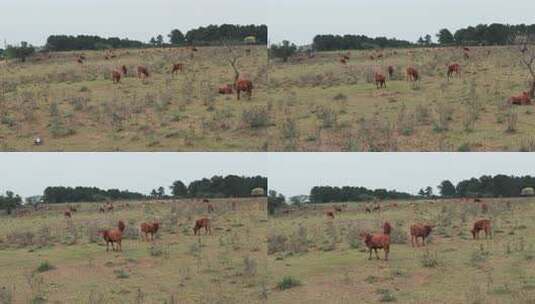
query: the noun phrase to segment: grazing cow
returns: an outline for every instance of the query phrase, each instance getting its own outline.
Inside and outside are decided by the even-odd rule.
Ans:
[[[334,208],[336,212],[342,212],[342,208],[337,206],[334,207]]]
[[[380,212],[381,210],[381,209],[380,205],[376,205],[373,207],[373,211],[376,212]]]
[[[480,206],[482,213],[486,213],[484,214],[488,213],[488,205],[485,203],[481,203]]]
[[[140,230],[143,234],[146,241],[149,241],[148,235],[150,234],[150,240],[154,240],[154,236],[157,232],[159,229],[160,223],[156,222],[152,223],[142,223],[140,226]]]
[[[528,92],[523,92],[522,94],[517,96],[513,96],[508,99],[508,103],[512,105],[529,105],[533,102],[531,100]]]
[[[373,234],[367,233],[361,233],[360,235],[365,244],[369,250],[369,260],[373,259],[372,258],[372,250],[375,251],[376,258],[379,260],[380,259],[378,255],[377,249],[383,249],[385,253],[385,261],[387,261],[389,252],[390,241],[390,237],[388,234],[380,233]]]
[[[137,68],[137,72],[138,78],[143,79],[148,78],[150,76],[149,72],[147,68],[142,66],[138,66]]]
[[[460,76],[460,74],[461,68],[459,64],[455,63],[448,65],[448,70],[447,75],[448,79],[452,77],[454,72],[457,75],[455,76]]]
[[[127,76],[127,72],[128,72],[127,68],[124,64],[123,66],[122,64],[121,71],[123,75],[124,76],[126,77]]]
[[[474,198],[473,201],[476,202],[481,202],[481,199],[477,198]]]
[[[375,57],[372,55],[369,56],[370,60],[375,60]]]
[[[83,60],[80,58],[78,58],[77,61],[79,64],[83,64]]]
[[[382,59],[383,58],[383,54],[382,53],[377,55],[377,59]]]
[[[207,206],[207,209],[208,213],[212,213],[216,210],[215,209],[213,205],[209,203]]]
[[[473,235],[473,239],[479,239],[479,234],[482,229],[485,233],[486,240],[489,236],[492,237],[491,232],[491,224],[490,220],[486,219],[484,219],[478,221],[474,223],[473,228],[471,231],[472,235]]]
[[[419,75],[418,71],[414,68],[412,67],[408,67],[406,70],[407,77],[408,81],[417,81],[419,79]]]
[[[105,213],[106,211],[104,207],[102,206],[100,206],[99,209],[99,213]]]
[[[377,89],[384,88],[382,87],[386,88],[386,80],[385,76],[381,74],[376,72],[374,76],[375,77],[375,81]]]
[[[125,225],[123,221],[119,220],[118,223],[118,228],[115,229],[99,231],[99,233],[103,238],[106,242],[106,246],[107,246],[106,250],[108,253],[109,249],[109,245],[111,242],[112,247],[112,251],[122,251],[122,243],[121,245],[123,233],[125,229]],[[118,244],[115,247],[114,244]]]
[[[64,217],[69,218],[71,218],[71,212],[67,210],[65,211],[64,212]]]
[[[390,235],[392,230],[392,227],[389,222],[385,222],[383,225],[383,233],[387,235]]]
[[[463,47],[463,51],[468,52],[470,52],[470,48],[466,47]]]
[[[388,70],[389,78],[391,79],[393,76],[394,72],[394,68],[391,64],[389,67],[388,65]]]
[[[335,218],[334,212],[332,211],[328,211],[324,213],[326,214],[326,216],[333,219]]]
[[[112,79],[113,83],[120,83],[121,77],[121,72],[116,70],[113,70],[112,73]]]
[[[198,48],[194,47],[192,47],[192,51],[195,52],[199,51],[198,50]]]
[[[367,206],[365,209],[366,214],[367,213],[371,213],[372,212],[371,208]]]
[[[232,84],[228,84],[225,86],[219,87],[218,89],[218,93],[221,94],[233,94],[233,86]]]
[[[194,233],[194,235],[197,235],[197,232],[199,232],[199,236],[200,234],[199,230],[204,227],[205,229],[206,234],[210,233],[211,235],[211,230],[210,219],[206,218],[202,218],[197,220],[196,219],[195,225],[193,229]]]
[[[343,64],[347,64],[347,60],[345,58],[341,58],[340,57],[339,62]]]
[[[174,75],[178,73],[179,71],[183,71],[183,64],[181,63],[175,63],[174,65],[173,63],[171,74]]]
[[[237,100],[240,100],[240,92],[244,92],[246,93],[249,100],[251,99],[252,95],[253,85],[252,81],[244,79],[237,79],[236,82],[235,87],[237,95]]]
[[[416,247],[419,247],[418,240],[418,238],[422,237],[422,245],[425,246],[425,240],[429,235],[432,231],[434,225],[414,224],[410,226],[411,243],[412,247],[415,247],[415,243],[416,243]]]

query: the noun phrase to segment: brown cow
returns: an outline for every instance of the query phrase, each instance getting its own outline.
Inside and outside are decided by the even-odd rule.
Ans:
[[[386,80],[385,76],[381,74],[376,72],[374,76],[377,89],[379,89],[383,87],[386,88]]]
[[[434,225],[414,224],[410,226],[411,243],[412,247],[415,247],[415,242],[417,247],[419,246],[418,242],[418,238],[422,237],[422,245],[425,246],[425,240],[429,235],[432,231]]]
[[[491,232],[491,224],[490,220],[486,219],[484,219],[478,221],[474,223],[473,228],[471,231],[472,235],[473,235],[473,239],[479,239],[479,234],[482,229],[485,233],[486,240],[489,236],[492,237]]]
[[[336,212],[342,212],[342,207],[335,206],[334,208]]]
[[[106,249],[107,253],[109,250],[109,244],[111,243],[113,252],[114,251],[122,251],[122,243],[121,245],[123,233],[125,229],[125,225],[123,221],[119,220],[117,229],[99,231],[99,233],[103,238],[106,242],[107,247]],[[117,245],[117,247],[114,247],[115,242]]]
[[[120,83],[121,77],[121,72],[116,70],[113,70],[111,74],[113,83]]]
[[[529,105],[533,102],[531,100],[528,92],[523,92],[522,94],[517,96],[513,96],[508,99],[508,103],[512,105]]]
[[[390,235],[392,230],[392,227],[389,222],[385,222],[383,225],[383,233],[387,235]]]
[[[339,62],[343,64],[347,64],[347,60],[343,58],[341,58],[340,57]]]
[[[372,258],[372,250],[374,250],[377,259],[380,259],[378,255],[377,249],[383,249],[385,253],[385,261],[387,261],[389,252],[390,241],[390,237],[388,234],[380,233],[373,234],[367,233],[361,233],[360,235],[365,244],[369,250],[369,260],[373,259]]]
[[[240,100],[240,92],[245,92],[247,95],[249,100],[251,99],[252,95],[253,85],[252,81],[244,79],[237,79],[235,87],[237,95],[237,100]]]
[[[210,219],[206,218],[203,218],[196,220],[195,225],[193,229],[194,233],[194,235],[197,235],[197,231],[198,233],[200,229],[204,227],[205,229],[206,234],[210,233],[211,235],[211,230]],[[200,236],[200,233],[199,234]]]
[[[219,87],[218,89],[218,93],[221,94],[233,94],[233,86],[232,84],[228,84],[225,86]]]
[[[207,203],[207,209],[208,213],[212,213],[216,210],[215,209],[213,205],[209,203],[208,205]]]
[[[414,68],[413,67],[409,67],[406,69],[406,73],[408,81],[417,81],[419,79],[419,75],[418,71]]]
[[[459,64],[455,63],[448,65],[448,70],[447,75],[448,79],[453,76],[453,73],[457,74],[456,75],[456,76],[460,76],[460,74],[461,68]]]
[[[156,222],[152,223],[143,223],[140,225],[140,229],[144,236],[145,241],[149,241],[148,236],[150,233],[150,240],[154,240],[154,234],[156,234],[159,229],[160,223]]]
[[[126,77],[127,76],[127,72],[128,72],[127,68],[124,64],[123,66],[122,64],[121,71],[123,75],[124,76]]]
[[[394,68],[391,64],[389,67],[388,65],[388,70],[389,78],[391,79],[393,76],[394,72]]]
[[[137,68],[137,72],[138,78],[143,79],[150,77],[150,76],[149,72],[147,68],[142,66],[138,66]]]
[[[333,211],[326,211],[325,213],[327,217],[334,219],[335,217],[335,216]]]
[[[181,63],[177,63],[173,64],[171,72],[172,76],[173,75],[177,74],[179,71],[183,71],[183,64]]]
[[[71,218],[71,212],[69,210],[65,210],[64,213],[64,217],[69,218]]]

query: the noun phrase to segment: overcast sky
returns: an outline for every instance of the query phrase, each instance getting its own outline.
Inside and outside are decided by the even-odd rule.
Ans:
[[[166,187],[166,192],[173,181],[179,179],[186,183],[205,177],[230,174],[250,176],[260,175],[267,176],[267,155],[259,153],[0,153],[0,193],[10,190],[24,197],[42,194],[44,189],[48,186],[95,186],[103,189],[116,188],[140,192],[147,194],[153,189],[162,186]]]
[[[147,42],[150,38],[159,34],[166,36],[172,29],[177,28],[185,33],[189,29],[210,24],[267,24],[267,0],[90,0],[0,0],[0,42],[7,40],[8,44],[18,43],[23,40],[36,45],[44,45],[47,37],[51,34],[93,34],[105,37],[114,36],[139,40]]]
[[[268,23],[271,43],[277,43],[285,39],[289,40],[301,45],[311,43],[313,38],[317,34],[363,34],[373,37],[379,36],[394,37],[415,42],[419,37],[429,33],[435,38],[435,34],[442,28],[448,28],[453,31],[459,28],[482,23],[507,23],[511,24],[535,22],[535,1],[531,0],[385,0],[379,1],[375,0],[268,0],[270,4]]]
[[[336,186],[364,186],[372,189],[381,188],[394,189],[416,194],[420,188],[430,185],[435,188],[443,179],[448,179],[455,184],[463,179],[485,175],[505,174],[510,175],[535,175],[535,154],[531,153],[275,153],[270,154],[268,182],[269,188],[283,193],[287,197],[300,194],[309,194],[312,187],[325,185]]]

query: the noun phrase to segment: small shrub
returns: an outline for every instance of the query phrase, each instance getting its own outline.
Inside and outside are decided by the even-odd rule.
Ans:
[[[302,285],[301,281],[300,281],[297,279],[290,276],[287,276],[278,282],[277,286],[280,290],[284,290],[300,286]]]
[[[40,273],[48,271],[54,269],[54,266],[52,265],[47,261],[44,261],[40,263],[37,269],[37,272],[41,272]]]
[[[421,259],[421,263],[423,267],[429,268],[433,268],[439,266],[438,255],[435,251],[435,253],[431,253],[427,248],[426,250],[422,256]]]
[[[287,243],[288,239],[285,235],[279,234],[270,234],[267,241],[268,245],[268,255],[271,255],[279,252],[283,252],[287,250]]]
[[[396,300],[396,299],[391,290],[387,289],[377,289],[376,292],[378,294],[381,296],[379,299],[380,302],[395,302]]]
[[[242,120],[248,127],[252,128],[256,128],[267,127],[270,123],[270,119],[269,112],[266,107],[258,106],[248,110],[244,110],[242,114]]]
[[[129,278],[129,273],[122,269],[117,269],[119,270],[115,270],[114,272],[116,276],[116,278],[121,279],[125,279]]]

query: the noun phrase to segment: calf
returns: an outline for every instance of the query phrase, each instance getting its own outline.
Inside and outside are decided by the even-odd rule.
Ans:
[[[491,224],[490,220],[486,219],[484,219],[478,221],[474,223],[473,228],[471,231],[472,235],[473,235],[473,239],[479,239],[479,234],[482,229],[485,233],[486,240],[489,236],[492,237],[491,232]]]
[[[522,94],[517,96],[513,96],[508,99],[508,103],[512,105],[530,105],[532,102],[529,96],[529,93],[527,92],[523,92]]]
[[[240,100],[240,92],[244,92],[246,93],[249,100],[251,99],[252,95],[253,85],[252,81],[244,79],[238,79],[235,86],[237,95],[237,100]]]
[[[406,71],[408,81],[417,81],[419,78],[419,74],[417,70],[416,69],[412,67],[408,67]]]
[[[149,72],[147,68],[142,66],[138,66],[137,68],[137,72],[138,78],[143,79],[150,77],[150,76]]]
[[[172,67],[171,74],[174,75],[180,71],[183,71],[183,64],[181,63],[174,63]]]
[[[202,218],[197,220],[196,219],[195,225],[193,229],[194,233],[194,235],[197,235],[197,231],[198,233],[200,229],[204,227],[206,234],[210,233],[211,235],[211,230],[210,219],[206,218]],[[199,234],[200,236],[200,233]]]
[[[122,251],[122,243],[121,245],[123,233],[125,229],[125,225],[123,221],[119,220],[118,223],[118,227],[115,229],[100,231],[99,233],[103,238],[106,242],[106,246],[107,246],[106,250],[108,253],[109,249],[109,244],[113,245],[112,246],[112,250],[115,251]],[[114,244],[118,244],[115,247]]]
[[[388,70],[389,78],[391,79],[393,76],[394,72],[394,68],[391,64],[389,67],[388,65]]]
[[[460,76],[460,71],[461,69],[459,64],[455,63],[454,64],[448,65],[448,69],[447,76],[449,80],[453,75],[454,72],[456,76]]]
[[[145,240],[148,241],[148,236],[150,233],[150,240],[154,240],[154,234],[156,234],[159,229],[160,223],[156,222],[152,223],[142,223],[140,226],[140,231],[143,233],[144,237]]]
[[[386,80],[385,76],[379,73],[375,73],[374,78],[375,78],[375,82],[377,87],[377,89],[384,88],[382,87],[386,88]]]
[[[233,94],[233,88],[232,84],[228,84],[225,86],[219,87],[218,89],[218,93],[221,94],[227,95],[228,94]]]
[[[372,250],[375,251],[376,258],[379,260],[380,259],[378,255],[377,249],[383,249],[385,253],[385,261],[387,261],[389,252],[390,241],[390,237],[388,234],[380,233],[375,234],[365,233],[361,233],[361,238],[369,250],[369,260],[373,259],[372,258]]]
[[[425,246],[425,240],[429,235],[431,233],[434,226],[432,225],[416,224],[414,224],[410,226],[411,243],[412,247],[415,247],[415,242],[417,247],[419,246],[418,242],[418,238],[422,237],[422,245]]]
[[[112,79],[113,83],[120,83],[121,77],[121,72],[116,70],[113,70],[111,76],[112,74]]]

